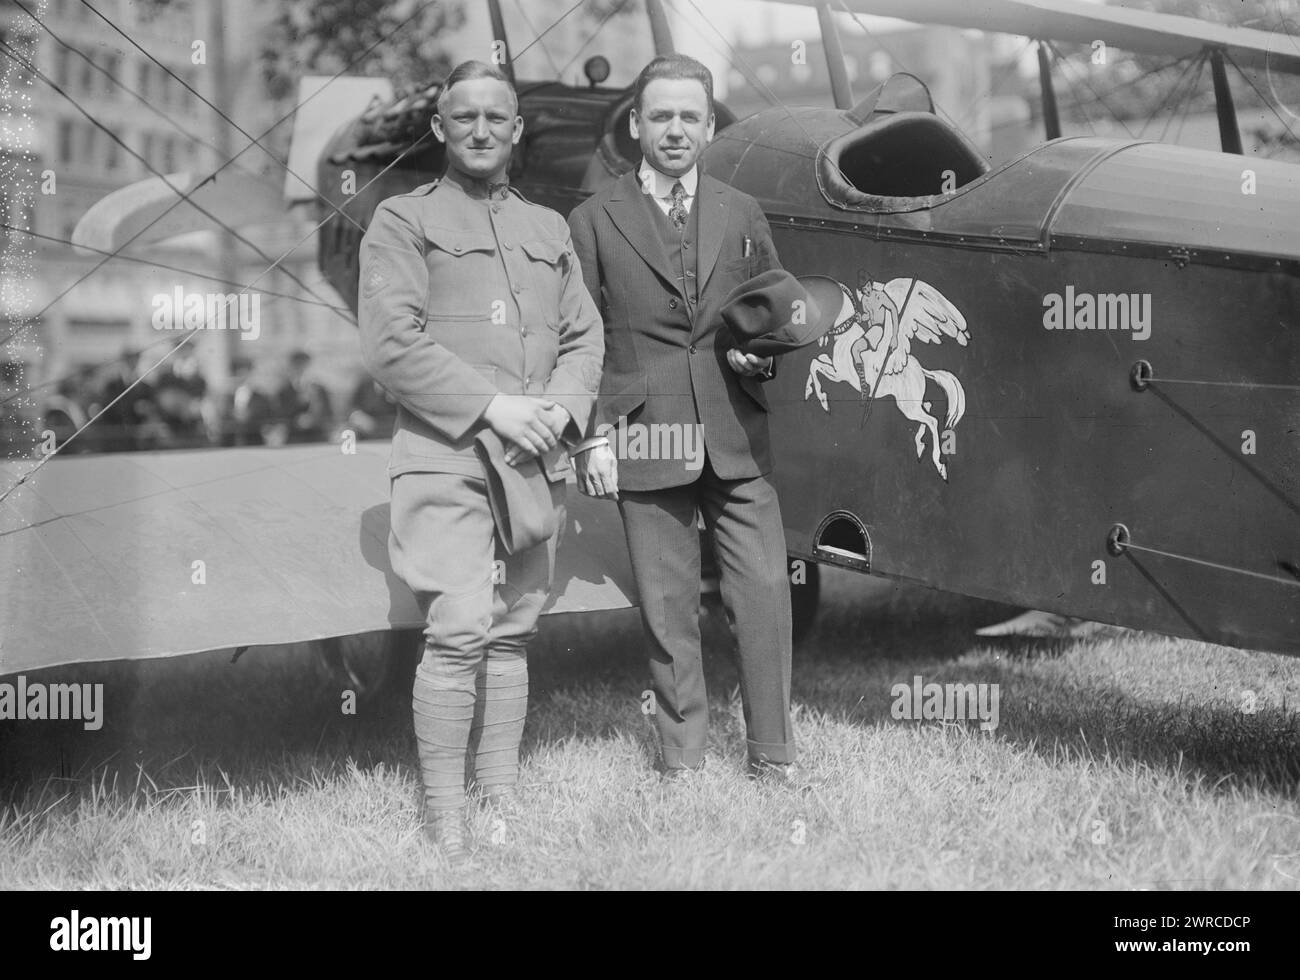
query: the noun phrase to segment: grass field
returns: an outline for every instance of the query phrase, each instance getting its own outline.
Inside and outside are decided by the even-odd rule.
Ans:
[[[525,739],[523,812],[510,820],[474,813],[477,853],[469,867],[450,872],[421,836],[410,705],[400,696],[361,702],[356,715],[342,714],[339,687],[307,648],[253,650],[233,665],[228,652],[159,662],[57,669],[27,679],[106,683],[105,726],[97,733],[70,722],[0,722],[0,888],[946,888],[1295,889],[1300,883],[1300,660],[1114,630],[1075,640],[979,640],[971,629],[991,612],[978,604],[831,571],[824,575],[821,617],[795,654],[796,733],[814,788],[802,794],[756,786],[742,777],[743,742],[726,624],[715,610],[704,626],[713,716],[709,765],[690,780],[662,783],[649,768],[655,742],[639,697],[646,684],[636,612],[547,618],[532,657],[533,693]],[[891,687],[920,675],[925,682],[999,684],[1000,725],[987,733],[975,722],[906,721],[891,717]]]

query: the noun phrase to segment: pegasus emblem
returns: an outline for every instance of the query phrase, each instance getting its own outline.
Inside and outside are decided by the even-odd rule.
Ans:
[[[948,403],[944,430],[953,430],[965,413],[965,390],[956,376],[946,370],[927,370],[912,353],[913,342],[938,344],[946,337],[965,347],[970,339],[964,316],[936,288],[918,279],[902,277],[883,283],[868,280],[857,292],[838,282],[843,299],[834,327],[818,341],[820,346],[832,345],[829,353],[821,353],[811,362],[805,389],[805,400],[815,396],[823,410],[830,412],[822,382],[844,382],[852,385],[866,402],[891,396],[903,416],[919,424],[915,436],[918,460],[925,454],[924,436],[929,434],[931,460],[940,477],[947,481],[947,467],[942,458],[939,420],[930,413],[931,403],[925,400],[926,380],[933,380],[944,390]]]

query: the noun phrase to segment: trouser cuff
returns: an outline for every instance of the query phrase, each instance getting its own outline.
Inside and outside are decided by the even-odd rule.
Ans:
[[[796,761],[797,753],[793,743],[763,743],[747,739],[747,747],[749,758],[757,762],[767,762],[779,764],[788,764]]]
[[[692,749],[669,746],[663,746],[661,753],[664,767],[670,769],[698,769],[704,764],[705,748]]]

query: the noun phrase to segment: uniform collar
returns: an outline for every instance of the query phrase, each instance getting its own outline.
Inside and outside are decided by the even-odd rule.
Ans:
[[[698,163],[680,178],[671,177],[658,171],[643,158],[638,173],[638,179],[642,192],[661,199],[670,198],[672,186],[680,180],[688,199],[696,194],[699,177]]]
[[[464,175],[449,167],[444,175],[443,183],[455,186],[468,197],[475,200],[504,200],[508,194],[510,187],[508,180],[498,183],[491,183]]]

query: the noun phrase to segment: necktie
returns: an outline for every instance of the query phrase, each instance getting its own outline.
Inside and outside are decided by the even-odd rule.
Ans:
[[[669,192],[672,204],[669,215],[676,229],[680,231],[686,227],[688,213],[685,204],[686,193],[681,181],[676,181]]]

